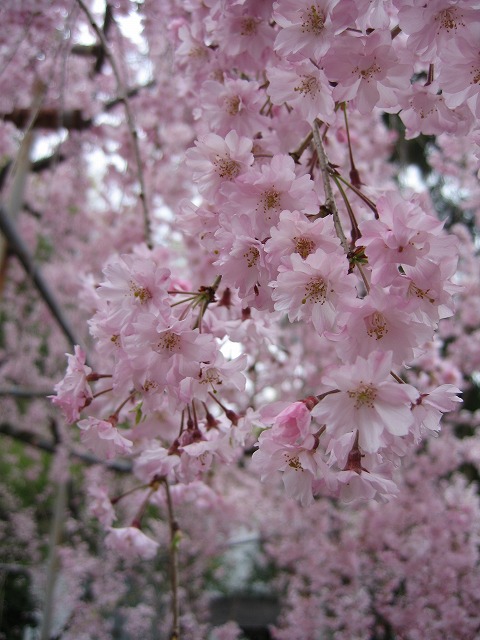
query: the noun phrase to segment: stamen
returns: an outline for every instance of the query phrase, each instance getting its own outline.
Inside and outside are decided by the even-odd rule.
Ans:
[[[305,12],[303,16],[302,29],[303,34],[304,32],[311,33],[317,36],[321,34],[324,28],[325,22],[325,15],[316,5],[312,4]]]
[[[130,291],[135,298],[139,300],[141,304],[145,304],[148,300],[152,298],[150,291],[145,287],[140,286],[132,280],[129,287]]]
[[[367,330],[367,334],[371,337],[375,337],[376,340],[380,340],[388,334],[389,330],[387,322],[385,318],[382,313],[376,311],[364,319],[366,326]]]
[[[317,303],[324,304],[326,300],[327,288],[327,284],[323,278],[319,277],[311,280],[305,287],[305,297],[302,301],[302,304],[306,304],[307,300],[309,300],[313,303]]]
[[[348,394],[351,399],[355,399],[355,409],[358,409],[363,406],[367,406],[369,408],[373,408],[377,393],[376,389],[373,386],[364,384],[363,383],[354,391],[348,391]]]
[[[299,254],[304,260],[311,254],[315,251],[316,247],[315,243],[311,239],[303,237],[294,237],[293,240],[295,244],[295,252]]]
[[[165,350],[171,352],[173,352],[180,343],[180,336],[170,331],[166,331],[159,339],[157,346],[157,350]]]
[[[216,168],[217,174],[222,178],[227,178],[228,180],[232,180],[238,176],[240,172],[240,164],[233,160],[228,157],[222,157],[218,156],[213,163]]]
[[[260,255],[259,250],[255,247],[250,247],[243,255],[244,259],[246,257],[248,269],[252,267],[256,264],[258,260]]]

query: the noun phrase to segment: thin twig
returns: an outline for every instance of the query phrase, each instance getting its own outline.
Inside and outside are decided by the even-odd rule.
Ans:
[[[333,195],[328,168],[328,162],[321,138],[317,121],[315,121],[313,125],[313,138],[314,144],[317,154],[323,181],[326,199],[325,206],[332,214],[335,228],[337,235],[346,254],[349,250],[348,243],[341,224],[337,207]]]
[[[10,396],[16,398],[23,399],[38,398],[42,398],[51,402],[48,396],[54,393],[53,389],[45,390],[38,390],[25,388],[15,387],[6,387],[4,388],[0,388],[0,397],[6,397]]]
[[[178,554],[177,552],[179,527],[174,515],[173,504],[168,479],[164,477],[163,482],[165,487],[167,503],[167,508],[170,533],[170,553],[169,551],[171,566],[171,581],[172,597],[171,602],[173,622],[172,623],[172,632],[169,640],[180,640],[180,628],[179,626],[180,612],[178,592]]]
[[[147,202],[146,191],[139,145],[138,140],[138,134],[135,126],[132,112],[125,87],[119,72],[118,67],[102,31],[96,23],[89,9],[82,0],[77,0],[77,2],[86,16],[92,28],[95,32],[104,50],[106,56],[110,63],[117,85],[118,98],[124,105],[127,121],[127,125],[132,138],[135,157],[137,168],[137,173],[140,189],[139,197],[141,201],[144,220],[145,239],[148,246],[152,249],[151,226],[151,222],[149,208]]]

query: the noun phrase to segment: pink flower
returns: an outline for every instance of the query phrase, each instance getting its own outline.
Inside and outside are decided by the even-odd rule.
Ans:
[[[390,434],[394,436],[406,436],[413,421],[411,406],[418,397],[418,392],[412,386],[391,381],[390,372],[392,364],[392,353],[373,352],[366,360],[359,356],[353,364],[342,366],[323,377],[322,381],[332,393],[323,398],[312,410],[312,416],[316,417],[317,421],[326,425],[327,433],[337,437],[355,429],[359,430],[359,447],[365,451],[372,453],[377,451],[387,444]]]
[[[251,139],[244,137],[240,137],[236,131],[232,130],[223,138],[213,133],[207,134],[195,143],[195,148],[189,149],[186,153],[186,163],[193,171],[193,179],[202,195],[207,199],[214,200],[220,186],[225,181],[232,181],[245,172],[253,162],[252,143]]]
[[[163,477],[171,477],[176,466],[180,463],[180,459],[178,455],[170,453],[166,448],[158,446],[147,449],[141,453],[135,462],[134,469],[135,474],[142,482],[151,483],[155,476]]]
[[[268,237],[271,227],[278,223],[280,213],[284,210],[299,210],[306,214],[317,214],[319,209],[318,197],[314,190],[314,184],[309,175],[296,176],[294,160],[289,155],[277,154],[269,162],[262,165],[260,169],[252,168],[234,184],[228,182],[222,186],[222,194],[227,198],[222,208],[228,216],[245,214],[250,217],[253,231],[257,238],[261,241]]]
[[[441,235],[443,226],[443,222],[425,212],[417,202],[406,200],[394,192],[388,192],[378,199],[377,206],[379,220],[369,220],[359,224],[362,235],[361,243],[366,247],[366,251],[372,270],[372,284],[390,285],[398,275],[398,265],[406,265],[415,266],[419,258],[430,256],[434,259],[437,252],[443,261],[448,250]],[[451,243],[451,238],[446,241]]]
[[[369,294],[361,301],[352,300],[350,312],[346,318],[344,327],[341,333],[337,335],[331,334],[327,337],[336,341],[337,352],[343,359],[353,361],[359,355],[366,357],[374,351],[392,352],[394,365],[400,365],[413,359],[419,353],[419,348],[432,338],[433,328],[420,322],[412,321],[411,315],[406,311],[407,303],[405,299],[376,287],[371,289]]]
[[[296,253],[291,255],[291,266],[280,266],[277,280],[269,284],[275,289],[272,295],[277,311],[288,312],[289,321],[304,319],[311,320],[317,332],[321,334],[334,328],[337,315],[337,304],[342,297],[356,297],[354,279],[347,274],[348,268],[343,252],[326,254],[319,248],[315,253],[310,255],[304,260]]]
[[[183,320],[175,320],[167,324],[160,318],[153,314],[145,313],[140,315],[134,325],[134,332],[125,338],[125,349],[131,367],[139,373],[143,383],[146,378],[162,387],[166,384],[176,387],[183,378],[196,375],[200,367],[200,362],[208,362],[214,360],[217,352],[217,346],[212,334],[201,334],[198,329],[191,329],[191,319],[188,317]]]
[[[303,446],[306,448],[311,448],[315,445],[311,429],[311,416],[310,411],[306,406],[304,402],[296,402],[289,405],[278,414],[274,419],[271,429],[267,432],[269,437],[276,442],[291,445]]]
[[[101,458],[110,459],[118,455],[128,455],[133,447],[133,443],[121,435],[118,429],[114,426],[115,420],[111,419],[107,421],[95,418],[90,416],[86,419],[79,422],[78,426],[82,431],[81,440],[85,446]]]
[[[91,483],[88,485],[89,503],[89,512],[98,519],[101,524],[106,527],[110,527],[112,523],[116,518],[112,503],[107,491],[106,487]]]
[[[238,215],[232,219],[231,231],[220,229],[215,236],[223,249],[221,257],[214,263],[221,268],[223,281],[228,286],[236,287],[241,298],[244,306],[253,305],[256,297],[260,295],[264,296],[269,293],[268,284],[270,277],[270,271],[265,262],[264,247],[261,241],[257,238],[252,226],[252,219]]]
[[[93,398],[92,392],[87,380],[88,375],[92,373],[92,369],[85,364],[86,356],[83,350],[77,344],[74,348],[74,355],[67,354],[68,361],[67,370],[63,379],[55,385],[54,389],[57,395],[55,396],[49,396],[54,404],[60,407],[64,414],[68,423],[72,424],[78,420],[81,410],[90,404]]]
[[[427,85],[416,83],[411,86],[411,95],[405,97],[403,104],[407,103],[399,115],[406,127],[406,139],[416,138],[420,133],[427,135],[434,135],[444,133],[468,133],[473,123],[473,116],[468,107],[455,110],[450,109],[446,106],[443,94],[439,93],[439,86],[437,82]]]
[[[354,3],[349,0],[317,0],[313,2],[309,0],[280,0],[274,3],[274,19],[281,28],[275,41],[275,51],[282,56],[301,53],[304,58],[312,58],[316,61],[327,52],[333,40],[334,36],[353,23],[357,14]]]
[[[111,303],[114,308],[121,308],[127,312],[126,318],[131,318],[141,311],[155,309],[162,312],[168,318],[170,314],[167,291],[170,284],[170,271],[157,263],[162,259],[161,254],[157,257],[153,254],[145,256],[127,254],[114,259],[104,269],[106,280],[100,284],[97,290],[98,295]]]
[[[194,111],[194,115],[209,123],[210,128],[214,130],[218,135],[223,136],[232,130],[236,131],[239,135],[251,138],[258,132],[266,128],[269,122],[266,116],[261,115],[260,110],[265,99],[264,94],[260,93],[258,83],[254,81],[226,79],[223,83],[212,80],[208,80],[203,83],[200,101],[201,106]]]
[[[265,245],[266,260],[277,268],[281,263],[290,264],[290,255],[297,252],[304,260],[319,248],[328,253],[333,253],[339,250],[340,244],[334,230],[332,217],[320,218],[312,222],[302,213],[298,211],[286,211],[281,212],[278,224],[270,229],[270,238]]]
[[[440,52],[441,63],[438,76],[438,83],[442,89],[446,104],[450,108],[455,108],[467,101],[476,118],[480,118],[480,52],[478,46],[478,42],[480,34],[480,28],[478,20],[478,10],[476,10],[477,18],[473,24],[474,30],[465,37],[460,37],[446,45]]]
[[[332,90],[323,71],[307,59],[299,63],[281,67],[272,67],[267,70],[269,85],[267,91],[273,104],[280,105],[286,103],[295,108],[302,117],[311,125],[316,117],[332,125],[335,119],[334,102],[332,95]]]
[[[329,80],[338,83],[333,91],[333,98],[338,101],[345,101],[354,100],[354,105],[362,115],[368,115],[375,106],[387,110],[391,107],[398,112],[398,94],[408,90],[413,69],[411,64],[399,63],[395,52],[392,46],[390,34],[383,32],[375,32],[367,36],[358,37],[347,35],[340,38],[336,44],[322,60],[322,65]]]
[[[429,393],[421,394],[417,401],[413,407],[413,414],[418,431],[417,435],[418,441],[421,436],[421,429],[426,429],[430,431],[438,431],[440,428],[440,421],[444,413],[457,410],[457,404],[463,401],[456,395],[462,392],[456,387],[450,384],[446,384],[438,387]]]
[[[427,61],[431,60],[434,55],[442,52],[451,41],[465,35],[468,31],[478,20],[478,9],[472,8],[470,0],[435,0],[431,2],[414,3],[414,7],[400,0],[396,0],[395,4],[399,5],[398,20],[401,30],[408,35],[407,47]]]
[[[377,473],[366,471],[359,473],[352,470],[343,470],[334,475],[338,483],[337,488],[337,494],[339,499],[344,502],[350,502],[360,500],[375,500],[379,502],[385,502],[397,496],[399,492],[397,485],[391,480]]]
[[[259,436],[259,449],[252,455],[252,464],[260,470],[262,482],[272,475],[282,472],[282,478],[287,496],[298,499],[305,507],[313,502],[313,491],[312,487],[317,475],[321,477],[320,469],[326,466],[315,452],[297,445],[284,444],[273,439],[268,429]]]
[[[131,526],[122,528],[110,528],[105,541],[107,547],[114,550],[125,558],[130,560],[139,558],[147,560],[153,559],[156,555],[159,544],[144,534],[141,530],[136,527]]]

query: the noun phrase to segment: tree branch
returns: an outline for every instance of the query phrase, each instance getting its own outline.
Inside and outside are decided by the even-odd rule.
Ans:
[[[317,154],[323,181],[326,200],[325,205],[329,212],[332,214],[335,228],[337,235],[346,254],[349,251],[348,242],[342,228],[331,185],[328,169],[328,162],[321,138],[317,122],[315,121],[313,125],[313,138],[314,144]]]
[[[49,286],[45,280],[40,270],[35,264],[26,246],[9,217],[2,206],[0,206],[0,230],[4,235],[8,243],[10,249],[19,259],[26,273],[30,278],[50,310],[57,323],[71,345],[81,345],[81,341],[79,341],[69,323],[65,317],[61,308]]]
[[[43,438],[36,434],[26,430],[14,428],[10,423],[0,423],[0,433],[38,449],[53,454],[56,452],[58,445],[55,441]],[[88,465],[93,465],[100,464],[112,470],[122,473],[130,473],[132,469],[132,463],[128,460],[111,460],[105,461],[87,453],[82,452],[72,448],[69,452],[70,457],[77,459]]]
[[[86,16],[92,28],[96,34],[104,50],[106,57],[109,61],[117,83],[117,90],[119,98],[124,105],[127,121],[128,128],[131,134],[137,168],[137,173],[140,189],[139,195],[142,205],[144,221],[145,241],[150,248],[152,247],[151,226],[150,214],[147,201],[139,144],[138,139],[138,134],[134,122],[133,114],[131,109],[126,90],[116,63],[103,33],[96,23],[90,11],[83,0],[77,0],[77,2]]]

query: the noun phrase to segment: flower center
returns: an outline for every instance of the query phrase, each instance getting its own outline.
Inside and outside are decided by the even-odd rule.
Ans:
[[[355,400],[355,409],[358,409],[363,406],[367,406],[369,408],[373,408],[377,393],[376,389],[370,385],[367,385],[362,383],[356,390],[352,391],[347,391],[350,398]]]
[[[192,47],[192,48],[189,52],[189,57],[196,59],[203,59],[207,57],[207,51],[198,45],[197,47]]]
[[[435,301],[434,298],[428,296],[430,289],[424,290],[419,288],[414,282],[410,282],[408,289],[408,294],[411,298],[415,296],[420,299],[427,299],[433,305]]]
[[[304,12],[302,26],[302,33],[311,33],[317,36],[321,34],[324,28],[325,22],[325,14],[313,4]]]
[[[438,34],[442,28],[449,32],[457,29],[457,24],[465,26],[461,20],[462,16],[458,14],[457,10],[454,8],[447,8],[440,12],[436,15],[435,20],[439,23],[439,27],[437,32]]]
[[[133,281],[130,281],[130,285],[129,288],[134,297],[139,300],[141,304],[145,304],[148,300],[152,298],[150,291],[146,287],[142,287]]]
[[[298,86],[294,88],[294,90],[305,96],[309,93],[313,98],[320,90],[320,86],[317,78],[313,76],[301,76],[302,80]]]
[[[255,247],[250,247],[243,255],[243,257],[247,260],[247,264],[248,268],[254,267],[258,260],[260,255],[259,250]]]
[[[289,467],[290,467],[297,471],[303,471],[303,468],[301,464],[298,456],[289,454],[290,453],[285,453],[284,455]]]
[[[281,207],[281,193],[277,191],[273,188],[271,188],[263,193],[260,201],[263,206],[263,210],[267,217],[267,219],[270,219],[271,215],[267,213],[271,210],[278,211]]]
[[[167,331],[161,335],[158,341],[157,345],[157,349],[172,352],[176,349],[180,342],[180,336],[170,331]]]
[[[233,160],[228,157],[222,157],[218,156],[213,163],[216,168],[217,174],[222,178],[226,178],[230,180],[234,179],[239,175],[240,171],[240,164]]]
[[[318,303],[322,304],[326,301],[327,289],[327,284],[323,278],[318,277],[311,280],[305,287],[305,296],[302,301],[302,304],[306,304],[307,300],[309,300],[313,303]]]
[[[241,105],[241,100],[239,96],[234,96],[225,98],[225,104],[227,112],[229,115],[233,116],[237,115],[240,111]]]
[[[211,368],[200,372],[200,384],[211,385],[213,389],[217,385],[222,385],[222,379],[217,369],[215,368]]]
[[[371,337],[375,337],[376,340],[380,340],[387,334],[389,330],[387,322],[385,318],[382,313],[376,311],[364,319],[366,326],[367,330],[367,334]]]
[[[295,252],[299,254],[304,260],[311,254],[315,251],[316,245],[311,239],[303,237],[294,237],[293,240],[295,244]]]
[[[243,36],[248,36],[256,34],[257,30],[257,26],[258,22],[252,17],[247,17],[242,20],[240,26],[240,34]]]
[[[354,69],[352,73],[358,73],[363,79],[370,80],[376,74],[381,71],[381,67],[375,61],[366,69],[360,69],[357,65]]]
[[[157,389],[158,387],[158,383],[154,381],[150,380],[146,380],[142,387],[142,389],[145,393],[146,392]]]

